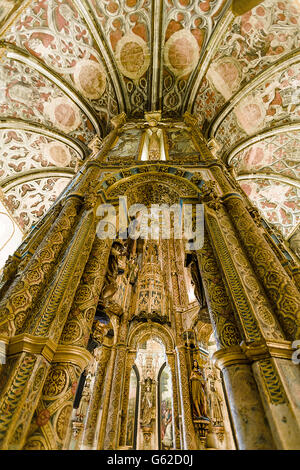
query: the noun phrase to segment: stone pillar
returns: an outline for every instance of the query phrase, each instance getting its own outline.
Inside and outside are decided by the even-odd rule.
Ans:
[[[231,346],[233,347],[221,349],[214,354],[213,358],[217,366],[222,370],[224,383],[229,404],[230,412],[234,426],[234,430],[239,450],[268,450],[276,448],[273,440],[257,386],[253,376],[252,370],[246,357],[239,346]]]
[[[300,338],[300,303],[299,292],[293,281],[288,275],[273,251],[268,244],[246,208],[240,196],[229,196],[223,200],[226,207],[234,224],[257,276],[261,282],[268,296],[274,307],[279,321],[287,339],[291,340]]]
[[[110,402],[110,398],[112,387],[112,383],[115,364],[116,354],[116,348],[114,344],[112,347],[107,374],[105,378],[104,391],[103,389],[104,395],[102,413],[100,426],[99,437],[97,446],[97,450],[102,450],[104,447],[104,441],[106,433],[106,426],[108,415]]]
[[[265,414],[257,387],[248,361],[242,353],[239,345],[242,339],[244,332],[248,327],[248,335],[253,335],[257,327],[251,323],[251,316],[245,326],[241,326],[241,320],[234,315],[231,302],[228,297],[221,273],[208,237],[208,233],[206,231],[202,249],[197,252],[200,271],[203,283],[217,346],[219,355],[227,354],[234,362],[224,362],[222,370],[224,375],[224,383],[228,399],[237,442],[240,449],[254,449],[258,448],[273,449],[274,445],[268,423],[265,419]],[[247,380],[244,385],[248,400],[241,401],[238,391],[239,389],[237,385],[239,379],[234,379],[234,370],[243,372],[236,373],[238,378],[244,376]],[[257,433],[253,432],[254,423],[251,417],[252,407],[255,412],[255,419],[259,426],[260,439],[257,439]]]
[[[127,353],[126,362],[126,368],[124,374],[124,381],[122,405],[121,423],[120,428],[120,435],[119,446],[126,446],[126,433],[127,417],[129,397],[130,383],[130,376],[131,372],[135,359],[136,355],[136,351],[131,351]]]
[[[35,367],[31,372],[30,381],[35,381],[36,375],[40,377],[40,365],[44,365],[48,370],[50,361],[54,359],[54,354],[57,347],[55,340],[55,332],[61,332],[66,316],[71,304],[81,275],[88,257],[94,235],[93,230],[93,213],[88,209],[81,219],[70,242],[58,271],[52,276],[50,287],[46,291],[50,297],[42,297],[42,306],[36,310],[32,309],[30,319],[23,323],[23,332],[12,337],[8,350],[8,355],[13,356],[10,361],[11,367],[6,385],[0,398],[0,406],[3,410],[3,414],[10,415],[6,401],[9,395],[15,404],[9,408],[14,409],[13,414],[14,418],[1,425],[2,440],[1,447],[6,448],[22,448],[37,402],[29,398],[25,391],[21,394],[12,387],[23,368],[23,360],[26,356],[25,351],[31,351],[35,357]],[[46,376],[44,373],[43,378],[38,380],[39,387],[36,393],[36,401],[39,398]],[[17,443],[13,437],[17,427],[23,431]],[[78,249],[82,256],[78,258]],[[27,401],[26,408],[23,404]],[[30,394],[30,387],[27,392]]]
[[[191,401],[190,392],[188,372],[186,358],[185,347],[184,345],[176,346],[177,360],[178,371],[178,375],[180,387],[180,395],[181,407],[182,419],[183,437],[184,449],[189,450],[193,450],[197,449],[196,438],[192,417]]]
[[[222,199],[224,204],[233,223],[257,277],[261,283],[272,304],[286,339],[291,340],[300,338],[300,303],[299,292],[296,286],[267,241],[265,237],[266,233],[264,228],[257,225],[248,211],[253,212],[253,207],[249,207],[250,203],[243,197],[238,184],[232,178],[221,161],[217,161],[208,149],[205,143],[197,124],[197,119],[186,112],[184,117],[187,124],[192,127],[195,134],[204,159],[210,164],[210,171],[215,179],[222,193]]]
[[[179,426],[179,408],[178,385],[178,379],[176,374],[175,357],[174,352],[167,352],[167,361],[171,370],[172,378],[173,403],[173,430],[175,442],[174,443],[174,449],[181,449],[180,431]]]
[[[112,240],[106,240],[94,239],[95,233],[93,225],[92,238],[94,242],[87,263],[85,255],[83,261],[86,266],[82,276],[70,311],[66,321],[56,314],[55,319],[60,328],[51,329],[46,331],[42,330],[43,334],[51,337],[56,341],[59,333],[60,339],[54,358],[54,362],[49,371],[48,376],[38,407],[36,415],[32,424],[32,431],[24,448],[30,448],[32,441],[36,441],[38,434],[45,437],[52,435],[52,439],[45,439],[46,449],[61,449],[64,444],[64,433],[60,433],[56,424],[59,416],[63,412],[65,422],[69,421],[71,415],[74,389],[81,373],[91,357],[86,349],[106,271],[109,254]],[[49,395],[48,389],[58,376],[65,382],[65,388]],[[42,413],[49,418],[46,422],[37,427],[38,417]],[[86,235],[81,224],[81,233],[85,247],[90,245],[89,239]],[[80,252],[84,253],[83,247],[76,246],[76,257]],[[75,359],[80,356],[86,357],[86,361]],[[66,307],[71,304],[68,299],[63,303]],[[41,333],[40,329],[36,328],[36,334]],[[49,313],[44,319],[49,319]],[[69,259],[69,266],[72,267]]]
[[[124,371],[126,364],[126,348],[125,344],[120,343],[116,345],[116,355],[113,373],[111,390],[109,406],[106,425],[104,444],[104,450],[115,450],[117,447],[117,443],[119,424],[119,416],[121,401],[122,379]]]
[[[14,335],[16,331],[21,331],[30,310],[36,302],[48,278],[50,273],[56,265],[59,253],[63,246],[70,236],[76,220],[79,205],[79,201],[72,198],[66,201],[57,219],[49,231],[46,238],[42,242],[36,252],[28,262],[23,271],[20,264],[18,274],[4,295],[0,302],[0,339],[5,341],[5,337]]]
[[[81,448],[85,450],[92,450],[96,448],[97,430],[98,418],[102,395],[103,392],[104,380],[107,370],[109,359],[111,355],[111,346],[104,344],[101,347],[101,351],[96,371],[95,378],[94,387],[93,385],[91,400],[89,405],[88,412],[85,424],[83,439],[83,444]]]

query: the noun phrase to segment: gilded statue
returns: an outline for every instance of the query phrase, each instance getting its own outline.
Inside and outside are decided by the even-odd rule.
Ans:
[[[203,417],[208,418],[208,411],[206,395],[206,391],[205,380],[204,376],[203,371],[199,366],[198,361],[194,359],[193,366],[190,377],[190,382],[192,399],[193,407],[193,415],[198,418]]]

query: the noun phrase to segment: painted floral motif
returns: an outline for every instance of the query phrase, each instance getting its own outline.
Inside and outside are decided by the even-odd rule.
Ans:
[[[27,232],[48,210],[65,187],[69,182],[71,178],[59,178],[45,178],[28,182],[26,183],[15,186],[3,195],[3,201],[6,206],[21,228]]]
[[[300,189],[284,183],[267,179],[258,179],[241,180],[239,181],[242,188],[256,207],[259,209],[262,215],[268,223],[275,226],[286,237],[300,221]]]
[[[200,127],[204,129],[205,125],[209,123],[220,110],[225,103],[225,100],[221,94],[216,93],[212,86],[210,84],[206,77],[202,82],[200,87],[194,104],[193,113],[197,116]]]
[[[271,173],[289,177],[300,180],[300,131],[291,131],[274,135],[254,144],[235,155],[230,162],[236,169],[237,174],[258,173]]]

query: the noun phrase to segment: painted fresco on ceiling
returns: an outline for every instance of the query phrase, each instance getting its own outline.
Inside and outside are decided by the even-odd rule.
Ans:
[[[249,135],[253,135],[264,129],[285,124],[299,120],[300,114],[300,64],[295,64],[284,71],[276,74],[267,80],[253,92],[245,96],[231,112],[223,120],[216,133],[216,139],[224,151]]]
[[[299,16],[300,6],[295,0],[285,0],[281,1],[267,0],[245,14],[235,19],[224,36],[212,61],[206,76],[199,89],[195,101],[194,112],[198,112],[201,108],[203,114],[200,119],[202,124],[205,120],[211,121],[221,108],[225,101],[229,98],[257,75],[283,56],[299,48],[300,44]]]
[[[0,131],[0,181],[7,177],[19,174],[30,170],[39,168],[58,167],[74,168],[78,157],[77,153],[66,145],[53,139],[34,133],[18,130],[17,131],[4,129]]]
[[[22,48],[43,62],[75,87],[84,98],[91,102],[96,111],[107,120],[110,115],[117,114],[117,105],[111,84],[107,85],[107,78],[101,56],[84,20],[80,16],[78,9],[71,1],[47,0],[49,1],[35,1],[24,11],[16,23],[6,34],[6,40]]]
[[[115,60],[122,75],[129,98],[131,110],[131,114],[136,117],[142,117],[147,99],[148,85],[148,71],[150,63],[150,46],[151,12],[152,2],[149,0],[92,0],[88,3],[98,22],[98,26],[107,40],[107,44]]]
[[[90,122],[74,102],[64,95],[58,87],[43,76],[29,67],[19,62],[5,57],[0,65],[0,79],[1,83],[0,94],[0,108],[1,118],[18,118],[27,121],[31,121],[46,126],[54,128],[69,134],[83,141],[89,142],[93,138],[92,126]]]
[[[237,174],[242,174],[254,172],[276,174],[289,177],[296,179],[300,179],[300,131],[292,131],[274,135],[254,144],[238,153],[230,160],[230,164],[234,166]]]
[[[181,0],[177,1],[169,0],[164,0],[164,24],[163,28],[164,46],[163,91],[163,97],[164,111],[166,115],[179,112],[186,89],[189,78],[196,67],[202,52],[205,48],[212,33],[223,13],[223,8],[226,2],[223,0],[202,0],[194,2],[187,0]]]
[[[53,204],[59,195],[70,181],[70,178],[56,177],[52,178],[45,178],[28,182],[23,184],[17,185],[2,195],[3,202],[19,225],[21,229],[27,232],[48,210]]]
[[[1,27],[13,12],[22,4],[22,0],[1,0],[0,7],[0,27]]]
[[[195,145],[189,133],[183,130],[177,129],[172,129],[167,131],[166,130],[167,142],[167,146],[168,158],[172,160],[173,159],[190,156],[201,156]]]
[[[259,178],[254,180],[240,180],[239,182],[242,188],[253,203],[260,211],[264,219],[269,223],[275,226],[286,238],[300,220],[300,189],[282,182]]]

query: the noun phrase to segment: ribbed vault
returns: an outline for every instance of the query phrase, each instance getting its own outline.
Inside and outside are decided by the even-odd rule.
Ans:
[[[187,110],[197,117],[200,128],[216,155],[232,167],[241,186],[268,222],[273,224],[287,240],[295,233],[300,221],[299,180],[300,112],[300,5],[298,0],[233,1],[219,0],[26,0],[5,2],[0,13],[1,54],[0,71],[0,144],[1,148],[0,167],[1,202],[13,224],[24,234],[42,217],[75,173],[89,152],[88,144],[97,136],[101,139],[110,131],[111,118],[124,110],[129,118],[143,118],[145,111],[161,110],[163,118],[180,118]]]

